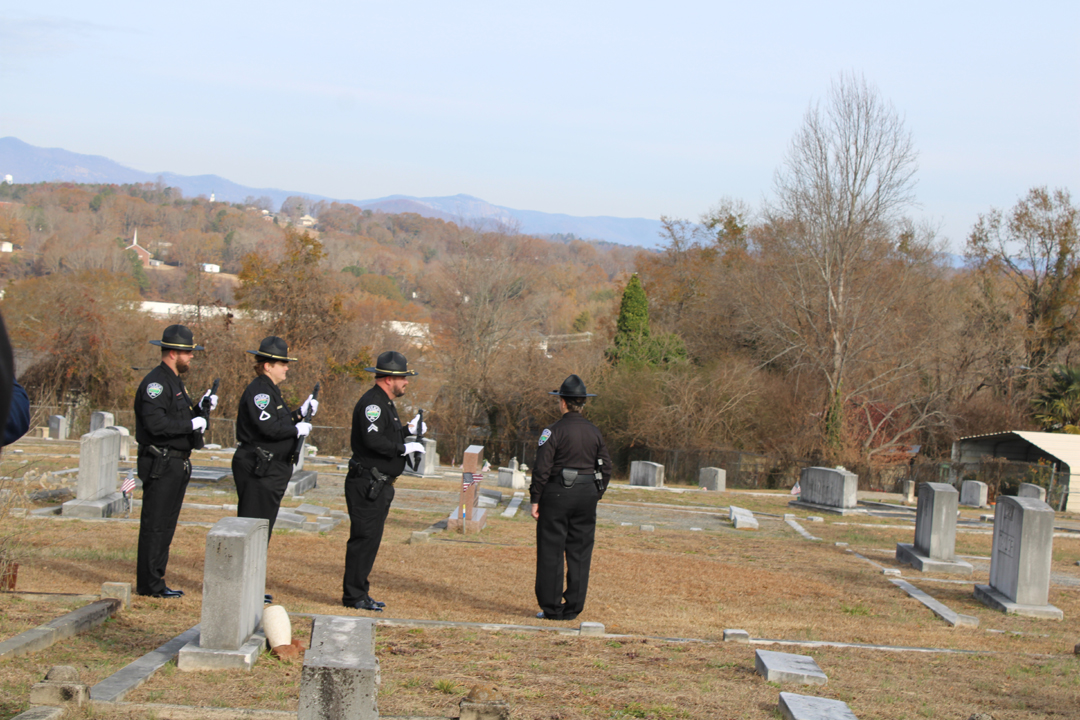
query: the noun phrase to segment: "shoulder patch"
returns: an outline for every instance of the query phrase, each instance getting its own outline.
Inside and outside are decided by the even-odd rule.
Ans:
[[[552,435],[551,429],[545,429],[539,437],[538,446],[542,446],[549,440]]]
[[[365,415],[370,423],[374,423],[381,415],[381,407],[375,404],[365,407]]]
[[[270,401],[270,396],[267,394],[257,394],[254,398],[254,403],[257,408],[261,410],[265,410],[268,406]]]
[[[161,395],[163,391],[163,386],[159,383],[153,382],[155,383],[150,383],[147,387],[147,393],[150,398],[154,399]]]

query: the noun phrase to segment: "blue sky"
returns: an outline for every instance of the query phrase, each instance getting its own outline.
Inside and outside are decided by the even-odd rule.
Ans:
[[[763,2],[482,2],[315,2],[310,7],[284,2],[89,3],[40,0],[32,4],[0,4],[0,132],[35,145],[101,155],[144,171],[220,175],[242,184],[361,199],[398,193],[421,196],[467,193],[507,207],[582,215],[697,217],[725,195],[756,205],[770,196],[776,170],[807,109],[842,72],[861,73],[904,116],[920,154],[915,216],[935,222],[957,251],[980,211],[1011,205],[1032,186],[1068,187],[1080,201],[1080,2]]]

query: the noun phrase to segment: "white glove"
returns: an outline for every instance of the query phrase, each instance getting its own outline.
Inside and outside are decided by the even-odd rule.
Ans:
[[[199,405],[201,406],[203,401],[208,397],[210,398],[210,409],[211,411],[215,409],[217,405],[218,401],[218,396],[215,394],[211,394],[211,390],[207,390],[206,392],[200,401]]]
[[[422,443],[414,442],[405,443],[405,450],[402,455],[407,455],[414,452],[424,453],[425,449]]]
[[[192,419],[192,425],[193,431],[200,432],[205,430],[207,426],[207,422],[205,418],[201,417],[196,417]]]
[[[318,410],[319,402],[310,394],[301,406],[300,410],[302,416],[306,417],[310,406],[311,411],[311,417],[314,417]]]
[[[306,436],[310,435],[312,428],[311,423],[302,421],[297,423],[296,422],[297,436]]]
[[[419,412],[408,424],[410,434],[415,435],[417,434],[417,426],[419,423],[420,414],[419,416]],[[423,432],[426,436],[427,430],[427,425],[426,421],[423,425]]]

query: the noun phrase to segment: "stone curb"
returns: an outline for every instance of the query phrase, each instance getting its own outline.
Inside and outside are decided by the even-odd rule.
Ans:
[[[64,708],[51,706],[39,706],[30,709],[13,717],[11,720],[55,720],[63,717],[66,712]]]
[[[952,626],[961,626],[976,627],[980,624],[978,617],[957,613],[936,599],[907,582],[900,579],[892,579],[891,582],[928,608],[937,616]]]
[[[102,623],[121,609],[121,600],[113,598],[108,599],[98,600],[38,627],[33,628],[0,643],[0,661],[24,655],[47,648],[60,640],[78,634]]]
[[[137,659],[90,688],[91,701],[111,703],[120,701],[126,693],[138,687],[151,677],[157,670],[176,656],[182,647],[199,638],[199,625],[196,625],[153,651]]]

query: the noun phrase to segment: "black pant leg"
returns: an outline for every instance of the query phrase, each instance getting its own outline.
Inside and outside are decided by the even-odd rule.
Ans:
[[[278,512],[292,472],[292,467],[289,463],[274,460],[266,474],[261,478],[254,476],[255,456],[254,451],[247,452],[240,448],[234,456],[232,467],[238,495],[238,504],[237,517],[260,518],[268,520],[268,543],[271,536]]]
[[[166,587],[164,578],[169,556],[169,550],[190,476],[190,463],[180,458],[170,458],[159,478],[151,479],[149,475],[153,457],[148,453],[141,453],[137,460],[138,475],[143,482],[143,494],[138,545],[136,592],[144,595],[161,593]]]
[[[566,589],[563,595],[565,601],[563,609],[564,616],[576,616],[583,611],[587,592],[592,553],[595,539],[596,509],[598,499],[595,485],[579,483],[572,488],[573,503],[569,513],[567,538],[565,551],[566,559]]]
[[[537,554],[535,592],[539,607],[548,616],[552,618],[562,617],[563,603],[562,599],[564,564],[563,560],[567,537],[568,527],[569,491],[561,486],[550,483],[545,486],[539,502],[539,517],[537,521]]]
[[[346,478],[345,493],[350,519],[350,537],[347,543],[342,601],[345,606],[352,606],[359,601],[369,598],[369,576],[378,553],[388,512],[395,493],[393,485],[386,483],[374,501],[370,501],[365,497],[369,482],[366,478]]]

